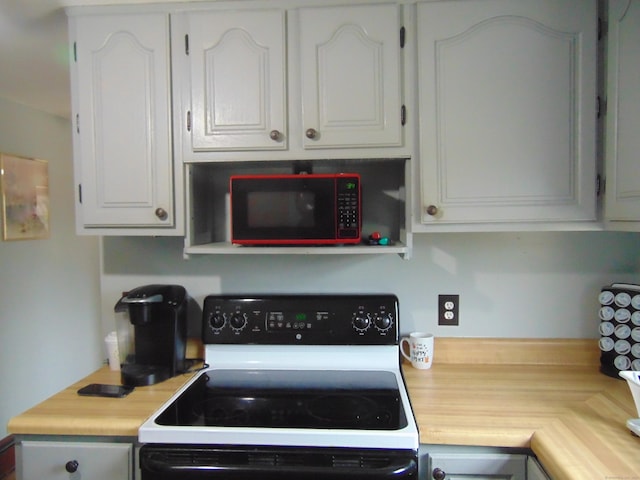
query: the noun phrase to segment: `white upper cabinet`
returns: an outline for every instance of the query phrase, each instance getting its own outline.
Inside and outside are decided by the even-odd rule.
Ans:
[[[286,149],[287,145],[285,28],[284,11],[278,10],[258,11],[241,11],[192,12],[187,14],[189,37],[185,48],[189,58],[191,85],[191,112],[190,125],[193,150],[217,150]]]
[[[77,228],[80,233],[121,234],[182,234],[184,229],[178,225],[174,200],[174,179],[171,132],[170,60],[169,51],[169,14],[139,14],[82,15],[70,17],[70,35],[75,57],[71,66],[75,170],[77,186]]]
[[[640,0],[610,0],[609,7],[607,102],[606,157],[606,193],[605,214],[606,220],[615,222],[610,228],[622,230],[640,230],[640,136],[638,130],[640,123]]]
[[[300,23],[300,59],[304,144],[305,149],[320,148],[399,146],[402,144],[401,110],[402,106],[400,75],[400,29],[399,6],[391,4],[332,8],[302,8],[299,13]]]
[[[240,8],[229,10],[230,4],[210,4],[203,10],[190,10],[172,15],[174,95],[178,109],[175,122],[181,126],[175,141],[180,144],[184,162],[220,160],[326,158],[318,149],[331,149],[329,156],[356,149],[369,151],[358,158],[384,155],[378,147],[403,147],[401,50],[400,43],[400,6],[391,4],[293,8],[289,10]]]
[[[590,221],[596,220],[596,76],[597,16],[595,0],[467,0],[418,4],[418,72],[421,188],[417,221],[427,225],[484,223],[491,224]]]

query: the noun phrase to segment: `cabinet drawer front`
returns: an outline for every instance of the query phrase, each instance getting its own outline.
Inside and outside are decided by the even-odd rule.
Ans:
[[[526,455],[510,454],[440,453],[430,454],[429,465],[429,471],[433,473],[433,469],[439,469],[446,473],[446,478],[453,480],[458,479],[499,480],[525,480],[526,460]]]
[[[78,477],[94,480],[127,480],[132,478],[132,457],[133,446],[128,444],[73,442],[24,441],[17,445],[16,454],[18,480],[68,480],[73,469]],[[66,464],[70,462],[77,462],[77,466]]]

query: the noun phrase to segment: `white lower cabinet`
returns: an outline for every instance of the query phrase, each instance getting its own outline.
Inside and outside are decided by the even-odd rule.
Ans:
[[[530,456],[527,460],[527,480],[550,480],[550,478],[543,469],[536,459]]]
[[[528,450],[490,447],[438,445],[420,445],[419,480],[458,480],[462,479],[489,480],[549,480],[549,478],[536,460]]]
[[[133,480],[133,444],[127,443],[94,442],[84,441],[53,441],[25,440],[17,443],[16,448],[16,468],[17,480],[77,480],[81,479],[94,480]]]
[[[481,480],[487,479],[526,480],[526,455],[520,454],[494,453],[455,453],[435,453],[429,456],[429,478],[436,480],[474,479]]]

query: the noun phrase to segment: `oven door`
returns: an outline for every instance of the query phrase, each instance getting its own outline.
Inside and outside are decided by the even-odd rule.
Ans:
[[[144,445],[140,451],[140,469],[142,473],[142,480],[186,480],[197,479],[220,480],[290,480],[321,479],[344,480],[409,479],[418,479],[417,452],[410,450],[336,448],[268,447],[262,447],[171,445]]]

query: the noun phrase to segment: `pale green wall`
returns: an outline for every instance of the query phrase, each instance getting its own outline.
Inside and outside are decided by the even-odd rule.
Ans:
[[[0,152],[39,158],[49,161],[49,179],[51,235],[49,239],[0,242],[0,438],[4,437],[8,420],[98,368],[104,357],[99,318],[99,257],[98,240],[93,237],[79,237],[75,235],[72,167],[71,127],[68,120],[46,114],[0,99]]]
[[[182,259],[182,238],[105,238],[102,283],[104,330],[112,329],[113,307],[121,291],[149,282],[175,282],[183,284],[199,304],[207,293],[264,293],[391,292],[400,298],[401,331],[428,330],[440,336],[597,338],[598,334],[597,297],[601,286],[615,281],[640,283],[640,234],[597,232],[531,232],[527,233],[468,233],[415,235],[412,260],[403,260],[396,255],[245,255],[194,255],[188,260]],[[441,294],[461,294],[459,327],[437,327],[437,295]]]

